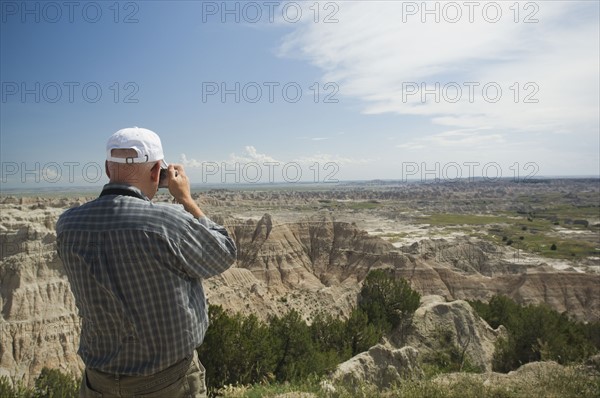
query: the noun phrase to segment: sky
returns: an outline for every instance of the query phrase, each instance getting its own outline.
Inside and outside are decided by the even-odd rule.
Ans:
[[[89,186],[100,186],[108,181],[104,173],[105,147],[109,135],[122,128],[136,126],[151,129],[160,135],[167,162],[183,164],[193,184],[303,182],[325,184],[339,181],[381,179],[435,181],[482,178],[493,181],[502,177],[522,180],[545,176],[600,176],[600,41],[598,1],[455,1],[90,1],[0,1],[0,126],[1,184],[4,189]]]

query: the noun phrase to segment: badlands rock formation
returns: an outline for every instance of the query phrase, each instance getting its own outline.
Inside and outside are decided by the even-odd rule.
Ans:
[[[2,208],[0,274],[0,302],[2,310],[0,321],[0,375],[5,375],[16,381],[21,380],[27,385],[39,374],[43,367],[56,368],[79,375],[83,365],[76,353],[79,340],[80,323],[68,280],[55,250],[55,223],[58,216],[63,210],[59,208],[33,208],[29,206],[17,206],[13,208]]]
[[[236,265],[224,274],[204,282],[210,303],[219,304],[230,310],[256,314],[261,317],[284,313],[293,308],[309,320],[314,312],[323,310],[339,316],[347,315],[355,304],[361,282],[371,268],[391,268],[398,277],[404,277],[423,295],[438,295],[449,301],[460,299],[488,299],[495,294],[505,294],[522,303],[546,303],[558,311],[568,311],[570,315],[583,320],[600,319],[600,275],[566,269],[562,271],[540,264],[523,265],[506,258],[499,249],[468,238],[441,240],[425,239],[402,248],[365,231],[350,222],[342,222],[336,213],[329,211],[304,211],[303,203],[310,207],[327,198],[351,199],[352,195],[345,193],[305,193],[269,192],[262,197],[254,192],[234,192],[217,190],[201,196],[202,205],[214,219],[226,224],[239,247],[239,257]],[[8,197],[0,198],[0,374],[30,384],[44,366],[79,373],[82,365],[76,354],[80,325],[68,281],[55,251],[55,221],[64,209],[84,203],[90,198],[56,198]],[[403,198],[416,196],[403,188],[396,191],[372,193],[367,190],[355,193],[360,197]],[[276,207],[279,202],[289,207],[248,218],[242,214],[253,206]],[[342,219],[364,221],[370,215],[351,209]],[[423,313],[438,313],[448,306],[448,314],[454,314],[452,306],[440,302]],[[471,315],[454,315],[447,321],[469,322]],[[426,187],[427,195],[439,195],[434,187]],[[458,343],[464,331],[454,328],[454,332]],[[453,188],[453,195],[462,195],[459,188]],[[397,213],[390,213],[391,220],[396,220]],[[487,332],[473,329],[483,337]],[[452,202],[455,207],[463,202]]]
[[[557,397],[561,396],[580,397],[598,397],[598,386],[590,383],[585,386],[581,385],[581,380],[587,378],[598,380],[599,374],[588,368],[580,366],[571,367],[563,366],[555,362],[549,361],[547,362],[535,362],[525,364],[516,370],[506,374],[493,372],[479,373],[459,373],[441,374],[435,377],[432,382],[442,387],[455,386],[481,386],[480,391],[484,391],[486,387],[494,386],[501,391],[520,392],[527,391],[536,392],[531,396],[540,397]],[[556,393],[557,383],[566,386],[580,384],[577,395],[561,395]],[[477,391],[475,387],[471,387],[471,391]]]
[[[272,314],[282,314],[293,308],[309,319],[312,313],[323,310],[339,315],[348,314],[355,303],[361,280],[365,277],[369,269],[389,265],[389,251],[393,249],[392,245],[379,238],[371,236],[348,223],[335,222],[331,217],[318,218],[292,223],[279,223],[266,214],[258,221],[224,220],[225,224],[235,240],[238,248],[238,259],[235,267],[205,282],[210,303],[245,312],[251,312],[263,317]]]
[[[426,296],[421,299],[421,305],[414,314],[412,326],[406,336],[400,336],[397,330],[385,344],[379,344],[339,365],[331,377],[333,381],[341,382],[346,385],[359,386],[364,382],[373,384],[380,388],[387,388],[404,380],[422,377],[423,373],[420,367],[420,360],[434,353],[447,350],[449,346],[454,346],[463,354],[465,361],[487,372],[491,372],[494,346],[497,339],[505,335],[503,326],[495,330],[479,317],[467,302],[460,300],[446,302],[442,296]]]
[[[502,336],[506,336],[505,329],[501,326],[496,330],[492,329],[474,310],[466,301],[458,300],[447,302],[440,296],[426,296],[421,299],[421,304],[414,314],[411,332],[405,340],[406,344],[417,348],[423,356],[447,349],[449,345],[457,348],[468,362],[478,368],[487,371],[491,371],[496,340]],[[401,336],[392,336],[393,340],[399,340]]]
[[[401,383],[403,379],[410,379],[422,377],[423,373],[419,366],[418,357],[419,353],[415,348],[408,346],[398,349],[388,346],[382,344],[378,344],[367,351],[359,354],[338,366],[332,377],[333,382],[340,382],[352,386],[359,386],[365,382],[376,385],[381,388],[388,388],[396,384]]]
[[[523,304],[545,303],[559,312],[568,311],[570,315],[581,320],[595,320],[600,318],[600,275],[558,270],[543,266],[527,266],[505,260],[497,248],[484,242],[474,243],[467,239],[448,241],[425,241],[400,251],[388,242],[368,234],[349,223],[335,221],[330,216],[295,222],[281,223],[266,214],[259,220],[238,221],[230,219],[225,222],[234,236],[239,249],[237,266],[221,276],[208,280],[207,285],[211,303],[247,312],[262,314],[284,312],[293,307],[309,318],[311,312],[320,309],[347,316],[360,288],[360,282],[371,268],[392,268],[397,276],[405,278],[423,295],[440,295],[447,300],[464,299],[485,301],[498,294],[506,295]]]
[[[529,264],[511,261],[502,248],[493,246],[486,242],[477,241],[467,238],[458,238],[451,241],[443,240],[426,240],[401,249],[410,255],[412,267],[396,268],[396,275],[411,281],[414,288],[424,295],[441,295],[447,300],[463,299],[488,301],[493,295],[505,295],[524,305],[544,303],[559,312],[568,312],[570,316],[583,321],[592,321],[600,319],[600,274],[578,272],[572,268],[561,270],[539,263]]]

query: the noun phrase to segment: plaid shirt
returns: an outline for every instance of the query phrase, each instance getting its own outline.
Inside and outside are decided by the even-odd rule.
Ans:
[[[206,302],[201,280],[223,272],[236,260],[236,246],[224,228],[205,217],[195,218],[178,205],[153,203],[136,188],[128,185],[108,184],[103,188],[126,189],[133,196],[107,195],[67,211],[61,215],[56,225],[58,253],[64,264],[82,321],[82,326],[79,353],[87,367],[108,373],[126,375],[150,375],[192,355],[194,349],[202,343],[208,324]]]

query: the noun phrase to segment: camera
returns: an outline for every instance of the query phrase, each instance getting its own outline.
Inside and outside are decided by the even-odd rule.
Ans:
[[[168,188],[168,169],[166,168],[161,168],[160,171],[158,188]],[[175,171],[175,172],[175,177],[179,176],[177,171]]]
[[[168,177],[167,172],[168,170],[164,168],[161,168],[160,171],[158,188],[168,188]]]

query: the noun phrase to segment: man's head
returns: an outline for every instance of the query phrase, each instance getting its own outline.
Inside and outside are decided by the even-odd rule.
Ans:
[[[109,138],[106,148],[107,152],[106,171],[111,183],[126,183],[137,187],[149,198],[153,197],[158,188],[160,169],[167,167],[164,158],[161,141],[158,135],[147,129],[135,127],[119,130]]]

